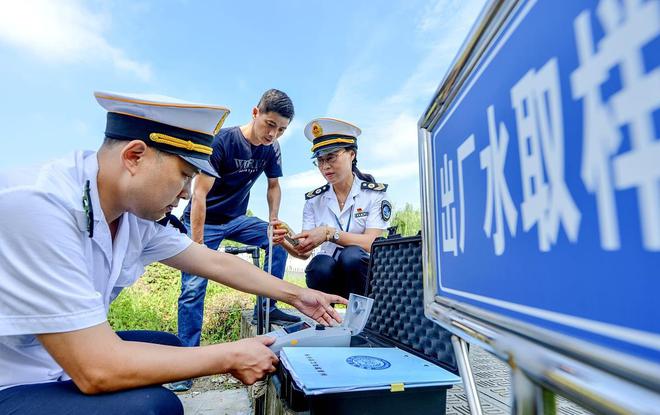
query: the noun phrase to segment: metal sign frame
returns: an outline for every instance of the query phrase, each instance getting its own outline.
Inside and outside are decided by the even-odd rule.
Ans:
[[[660,408],[660,365],[559,333],[548,330],[453,299],[437,295],[439,265],[436,256],[437,245],[440,239],[436,233],[435,213],[437,209],[434,193],[436,178],[433,166],[431,133],[461,90],[468,77],[492,45],[498,35],[516,9],[530,2],[523,0],[492,0],[486,6],[432,100],[419,122],[420,187],[422,208],[424,287],[424,299],[426,316],[467,342],[479,345],[508,363],[512,367],[513,381],[514,411],[518,413],[553,413],[552,405],[547,398],[547,392],[558,393],[594,411],[605,413],[653,413]],[[465,353],[460,353],[461,342],[457,341],[455,347],[462,375],[467,376],[466,388],[471,405],[478,401],[471,376]],[[480,413],[473,407],[473,413]]]

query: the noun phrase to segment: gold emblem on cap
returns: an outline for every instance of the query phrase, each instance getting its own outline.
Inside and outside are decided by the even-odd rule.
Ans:
[[[159,133],[150,133],[149,137],[152,141],[168,145],[173,147],[186,149],[187,150],[209,155],[211,155],[213,151],[211,147],[196,143],[194,143],[191,141],[182,139]]]
[[[315,137],[313,138],[317,138],[322,135],[323,135],[323,130],[319,123],[316,122],[312,124],[312,135]]]

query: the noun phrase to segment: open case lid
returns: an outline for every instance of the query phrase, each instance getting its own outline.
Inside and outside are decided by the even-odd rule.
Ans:
[[[347,307],[344,319],[341,324],[341,326],[350,329],[352,335],[354,336],[360,334],[363,330],[370,316],[370,313],[374,302],[372,298],[366,297],[352,293],[350,293]]]
[[[372,246],[369,268],[369,297],[374,299],[371,315],[365,327],[365,334],[425,358],[453,373],[458,374],[458,369],[451,340],[451,333],[430,321],[424,315],[421,235],[411,237],[394,237],[377,239]]]

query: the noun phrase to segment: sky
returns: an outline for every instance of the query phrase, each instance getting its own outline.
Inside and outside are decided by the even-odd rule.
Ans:
[[[310,159],[310,144],[303,135],[304,125],[313,118],[325,116],[343,119],[360,126],[358,165],[362,171],[373,174],[378,181],[389,184],[388,195],[396,211],[408,203],[420,207],[417,143],[417,123],[487,0],[328,1],[308,0],[257,1],[248,2],[218,1],[0,0],[0,144],[0,168],[37,164],[82,149],[97,149],[103,139],[105,113],[92,97],[95,90],[161,94],[189,101],[226,106],[232,110],[224,126],[243,125],[251,120],[251,111],[265,90],[278,87],[293,99],[296,115],[280,141],[283,156],[282,201],[279,218],[300,230],[305,193],[325,183]],[[268,217],[264,176],[252,188],[249,209],[262,218]]]

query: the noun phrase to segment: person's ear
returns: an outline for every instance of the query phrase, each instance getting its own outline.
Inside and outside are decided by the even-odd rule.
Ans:
[[[257,119],[256,118],[260,113],[259,108],[257,107],[253,107],[252,112],[253,119]]]
[[[122,150],[120,156],[122,163],[126,169],[131,175],[135,175],[139,167],[145,160],[147,156],[148,148],[146,143],[140,140],[133,140],[125,145]]]

